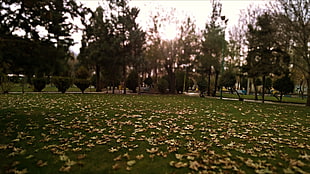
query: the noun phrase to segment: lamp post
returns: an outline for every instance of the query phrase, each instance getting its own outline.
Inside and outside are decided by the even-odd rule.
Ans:
[[[224,70],[224,57],[225,47],[224,49],[225,45],[225,31],[228,20],[229,19],[224,19],[226,18],[225,16],[221,16],[221,19],[224,25],[222,28],[223,29],[222,33],[223,31],[222,47],[222,52],[221,67],[221,76],[222,74],[221,78],[223,76]],[[220,85],[220,99],[224,98],[223,97],[223,87],[224,86]]]

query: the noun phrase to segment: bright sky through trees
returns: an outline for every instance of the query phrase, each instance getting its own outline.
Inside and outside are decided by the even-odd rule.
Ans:
[[[198,30],[204,29],[205,25],[210,19],[211,12],[212,8],[212,4],[211,0],[172,0],[166,1],[162,0],[152,1],[138,0],[134,0],[129,3],[131,6],[135,6],[140,9],[140,13],[138,19],[139,24],[146,31],[147,31],[151,21],[151,16],[157,12],[155,11],[163,9],[167,11],[172,9],[170,8],[175,8],[176,12],[172,14],[179,20],[185,20],[186,16],[190,16],[194,20]],[[227,28],[228,29],[237,24],[240,14],[240,10],[245,9],[251,4],[258,5],[262,5],[266,3],[266,0],[222,0],[221,3],[223,4],[222,9],[222,14],[226,16],[229,19]],[[170,25],[166,25],[160,32],[163,39],[170,40],[176,37],[177,33],[175,23]],[[102,0],[77,0],[93,10],[95,10],[98,4],[102,4]],[[75,42],[80,43],[81,37],[81,33],[76,33],[73,35]],[[77,44],[70,49],[76,53],[79,53],[80,44]]]

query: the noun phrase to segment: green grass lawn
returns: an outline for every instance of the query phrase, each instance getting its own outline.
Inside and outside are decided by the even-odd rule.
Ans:
[[[0,95],[0,173],[60,173],[64,172],[75,173],[199,173],[301,173],[310,171],[310,108],[299,106],[288,106],[220,100],[179,95],[168,96],[162,95],[120,95],[98,94],[16,94]]]
[[[297,103],[305,104],[307,99],[306,98],[302,99],[301,97],[291,97],[283,96],[282,101],[282,102]],[[265,99],[266,101],[270,101],[279,102],[277,98],[273,96],[270,96],[270,94],[265,94]],[[232,98],[238,98],[238,95],[236,94],[223,93],[223,97]],[[255,98],[255,96],[253,95],[241,95],[239,96],[245,99],[249,99],[254,100]],[[262,100],[262,96],[258,96],[258,100]],[[220,96],[220,94],[216,94],[219,96]]]

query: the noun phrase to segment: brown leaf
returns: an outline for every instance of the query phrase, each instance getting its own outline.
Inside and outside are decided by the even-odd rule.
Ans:
[[[120,155],[118,156],[112,160],[116,161],[120,161],[122,157],[122,155]]]
[[[47,162],[43,162],[42,160],[39,160],[36,165],[40,167],[47,166]]]
[[[137,155],[136,158],[136,159],[140,160],[144,158],[144,155],[142,153],[141,155]]]
[[[86,156],[86,154],[80,154],[77,156],[77,160],[81,160],[85,158]]]

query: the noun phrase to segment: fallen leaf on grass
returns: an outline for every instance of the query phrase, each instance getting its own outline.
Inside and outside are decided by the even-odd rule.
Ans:
[[[39,160],[36,165],[40,167],[47,166],[47,162],[43,162],[42,160]]]
[[[123,156],[125,159],[126,157],[128,161],[130,158],[129,154],[127,153],[126,152]]]
[[[194,170],[197,171],[198,171],[199,168],[204,166],[196,161],[190,161],[189,164],[189,168]]]
[[[86,156],[86,154],[80,154],[77,156],[77,160],[81,160],[85,158]]]
[[[183,156],[182,154],[175,154],[176,159],[181,160],[182,160]]]
[[[134,160],[130,160],[132,161],[128,161],[127,164],[128,166],[132,166],[137,162]]]
[[[25,158],[28,159],[35,157],[34,156],[34,155],[30,155]]]
[[[177,168],[181,168],[189,166],[188,165],[188,163],[184,162],[185,163],[181,162],[170,161],[169,163],[171,167],[172,166]]]
[[[115,163],[112,167],[112,169],[116,170],[122,167],[121,166],[119,163]]]
[[[122,157],[122,155],[120,155],[118,156],[112,160],[116,161],[120,161]]]
[[[157,146],[156,148],[147,149],[145,150],[149,153],[156,153],[159,149]]]
[[[7,172],[9,173],[20,174],[24,174],[28,173],[28,172],[27,168],[26,168],[22,170],[18,170],[15,168],[13,169],[11,169]]]
[[[69,172],[71,168],[71,166],[63,166],[58,170],[61,172]]]
[[[144,158],[144,155],[142,153],[141,155],[137,155],[136,158],[136,159],[140,160]]]
[[[309,156],[306,152],[305,154],[297,156],[299,157],[299,158],[307,160],[310,160],[310,154]]]
[[[64,155],[61,155],[59,156],[61,161],[67,161],[69,159],[68,156],[67,156],[63,154]]]

